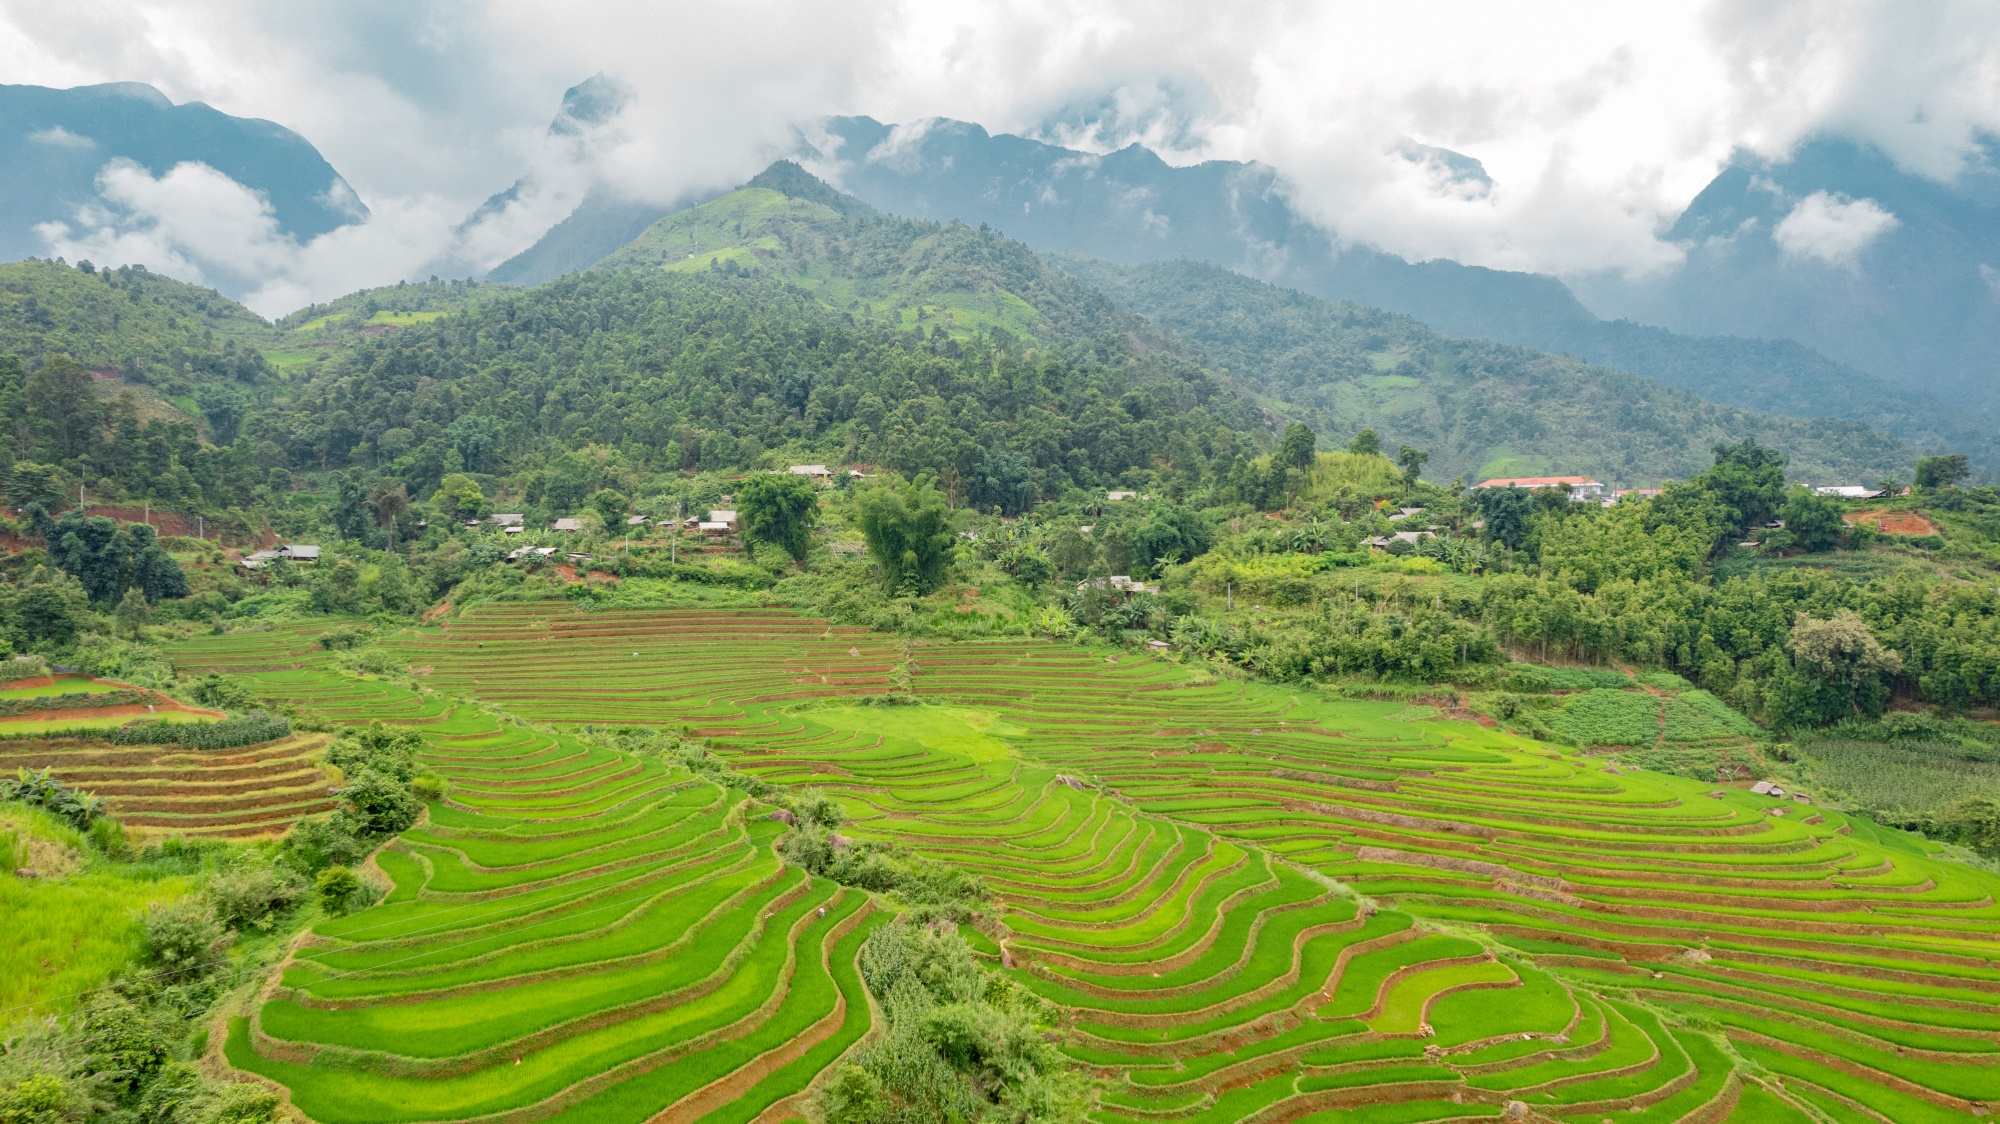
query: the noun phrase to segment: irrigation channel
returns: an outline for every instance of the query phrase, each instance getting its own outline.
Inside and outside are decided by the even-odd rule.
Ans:
[[[413,722],[450,792],[376,860],[396,888],[376,907],[317,927],[217,1044],[230,1064],[281,1083],[297,1107],[319,1121],[527,1120],[773,1122],[801,1115],[811,1083],[868,1032],[872,1017],[856,954],[892,906],[782,865],[768,809],[675,767],[561,732],[581,724],[660,726],[706,738],[732,766],[780,785],[819,785],[845,805],[855,837],[894,842],[980,875],[1000,903],[989,925],[962,930],[981,955],[1062,1010],[1059,1045],[1102,1082],[1096,1120],[1220,1124],[1303,1120],[1960,1121],[2000,1102],[2000,877],[1932,856],[1921,841],[1836,812],[1631,769],[1399,703],[1355,702],[1209,676],[1161,658],[1030,641],[917,644],[773,611],[579,612],[564,603],[492,604],[383,641],[423,674],[424,690],[333,673],[305,627],[188,640],[173,651],[183,670],[243,674],[263,694],[340,720]],[[857,705],[900,684],[932,706]]]

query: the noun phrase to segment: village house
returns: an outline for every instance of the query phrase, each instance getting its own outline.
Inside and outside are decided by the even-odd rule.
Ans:
[[[1607,489],[1603,483],[1581,476],[1545,476],[1543,477],[1496,478],[1483,481],[1473,486],[1478,489],[1515,487],[1531,490],[1557,488],[1565,490],[1572,502],[1600,502],[1606,498]]]
[[[291,544],[283,544],[273,549],[260,550],[245,557],[240,564],[249,569],[260,569],[273,561],[283,561],[309,563],[317,562],[321,555],[322,547],[315,545]]]
[[[576,518],[560,518],[553,521],[550,528],[555,531],[572,533],[581,531],[583,526],[581,520]]]
[[[817,483],[823,483],[829,481],[832,476],[832,472],[827,466],[818,464],[810,465],[791,465],[787,470],[789,474],[807,477]]]

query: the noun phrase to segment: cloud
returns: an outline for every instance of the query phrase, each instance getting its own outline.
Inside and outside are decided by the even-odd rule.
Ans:
[[[79,209],[71,219],[37,227],[52,255],[110,266],[134,264],[239,296],[250,309],[271,318],[313,302],[402,277],[415,276],[456,249],[453,226],[462,213],[440,198],[394,200],[375,208],[367,221],[345,226],[302,243],[282,231],[268,199],[204,163],[184,162],[157,176],[130,160],[113,160],[96,177],[100,199]]]
[[[55,148],[80,149],[90,149],[96,147],[96,142],[89,138],[72,132],[60,126],[54,126],[27,134],[26,139],[32,143]]]
[[[1814,259],[1834,266],[1853,267],[1859,254],[1881,236],[1901,225],[1898,219],[1871,198],[1853,199],[1819,190],[1806,196],[1772,229],[1773,238],[1785,255],[1797,259]]]
[[[1299,211],[1348,240],[1370,242],[1414,258],[1445,257],[1502,268],[1641,273],[1672,268],[1682,253],[1659,234],[1733,153],[1745,146],[1776,158],[1816,130],[1834,129],[1878,144],[1908,169],[1943,179],[1964,169],[1981,135],[2000,134],[2000,9],[1982,0],[1710,0],[1692,4],[1614,5],[1578,0],[1507,6],[1468,0],[1390,6],[1363,0],[1246,0],[1226,6],[1187,0],[867,0],[838,5],[782,0],[660,4],[655,0],[359,0],[338,4],[269,5],[253,0],[0,0],[0,67],[16,82],[142,81],[233,114],[271,118],[312,139],[376,214],[365,226],[415,240],[407,252],[383,253],[374,281],[441,259],[469,269],[521,249],[591,189],[662,203],[741,181],[790,147],[794,129],[829,113],[864,113],[914,127],[941,115],[1101,152],[1143,142],[1176,164],[1214,158],[1263,160],[1284,174]],[[621,113],[578,136],[551,135],[547,125],[564,89],[601,70],[630,91]],[[1477,190],[1438,161],[1409,159],[1417,145],[1476,158],[1491,178]],[[462,231],[462,217],[526,171],[521,189]],[[204,262],[246,259],[241,240],[230,249],[178,251]],[[378,234],[346,234],[356,253]],[[199,228],[161,219],[146,230]]]

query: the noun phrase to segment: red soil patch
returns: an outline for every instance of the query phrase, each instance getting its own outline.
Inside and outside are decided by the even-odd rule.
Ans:
[[[1871,510],[1846,514],[1842,517],[1847,523],[1871,526],[1885,534],[1916,536],[1925,536],[1937,534],[1936,527],[1923,515],[1911,512]]]
[[[428,624],[441,617],[447,615],[452,611],[452,603],[448,600],[425,611],[422,615],[422,622]]]
[[[171,512],[154,510],[149,513],[142,507],[91,505],[86,508],[86,514],[93,516],[108,516],[127,523],[149,522],[161,536],[196,537],[197,521]]]
[[[0,690],[24,689],[53,686],[55,681],[53,674],[47,674],[39,676],[17,679],[0,683]]]

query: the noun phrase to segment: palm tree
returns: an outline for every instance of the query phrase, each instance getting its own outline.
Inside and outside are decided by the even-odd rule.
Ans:
[[[401,481],[392,485],[387,481],[377,481],[366,502],[375,512],[379,521],[388,533],[390,551],[395,551],[395,520],[412,510],[406,487]]]

